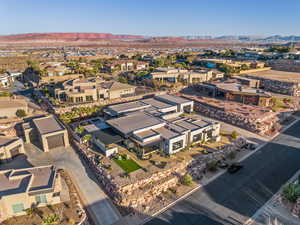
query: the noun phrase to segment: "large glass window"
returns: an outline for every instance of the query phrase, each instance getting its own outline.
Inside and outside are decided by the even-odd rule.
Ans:
[[[86,101],[93,101],[93,96],[86,96]]]
[[[23,203],[19,203],[21,204],[16,204],[12,205],[12,209],[14,213],[18,213],[24,211],[24,207]]]
[[[193,142],[196,142],[201,140],[202,138],[202,133],[200,133],[193,136]]]
[[[47,203],[47,200],[46,195],[40,195],[35,197],[36,201],[38,204],[41,203]]]
[[[183,146],[183,140],[181,140],[172,144],[172,150],[176,150],[182,148]]]

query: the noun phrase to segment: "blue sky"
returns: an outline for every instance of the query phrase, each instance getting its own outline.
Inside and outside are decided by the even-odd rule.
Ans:
[[[179,36],[182,35],[234,35],[238,34],[245,35],[271,35],[275,34],[288,35],[294,34],[300,35],[300,0],[150,0],[40,0],[0,0],[0,34],[32,33],[33,32],[97,32],[121,34],[160,35],[158,36],[171,35]]]

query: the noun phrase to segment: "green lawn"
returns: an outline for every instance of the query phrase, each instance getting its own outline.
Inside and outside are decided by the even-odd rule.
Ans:
[[[130,173],[137,170],[141,168],[135,161],[131,159],[127,160],[126,157],[126,155],[122,155],[122,160],[116,159],[115,158],[113,159],[126,173]]]

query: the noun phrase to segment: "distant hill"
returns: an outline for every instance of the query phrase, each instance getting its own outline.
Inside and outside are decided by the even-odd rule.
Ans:
[[[216,37],[208,36],[194,36],[192,35],[188,36],[176,37],[172,36],[160,37],[147,37],[139,35],[122,35],[107,33],[29,33],[25,34],[5,35],[0,36],[0,42],[67,42],[82,41],[86,42],[93,41],[104,41],[102,40],[111,41],[115,40],[118,41],[138,41],[154,43],[163,42],[161,43],[169,42],[178,43],[182,43],[187,41],[216,42],[224,41],[227,42],[283,42],[300,41],[300,36],[285,36],[277,35],[269,36],[261,37],[263,36],[245,35],[225,35]]]
[[[108,40],[140,40],[144,39],[144,37],[139,35],[116,35],[108,33],[28,33],[26,34],[22,34],[8,35],[0,36],[0,41],[87,41]]]

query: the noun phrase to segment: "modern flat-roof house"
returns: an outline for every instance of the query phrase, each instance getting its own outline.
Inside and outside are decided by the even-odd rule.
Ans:
[[[158,95],[153,98],[145,99],[133,102],[114,105],[107,107],[104,111],[108,117],[113,118],[106,121],[106,122],[111,128],[111,129],[123,138],[123,142],[128,148],[132,148],[139,152],[143,155],[148,154],[154,151],[161,150],[168,154],[173,154],[189,146],[196,142],[209,141],[207,140],[219,141],[220,123],[208,122],[196,117],[190,118],[181,115],[185,112],[193,112],[193,101],[181,97],[170,95]]]
[[[46,152],[54,148],[61,147],[68,147],[69,145],[68,133],[64,126],[53,116],[45,116],[47,117],[38,118],[34,119],[29,122],[23,123],[23,130],[25,138],[26,143],[33,143],[35,144]]]
[[[155,72],[150,73],[150,78],[155,80],[162,81],[174,82],[175,83],[179,81],[183,81],[189,84],[191,84],[201,82],[205,82],[210,80],[213,79],[213,71],[205,70],[198,70],[192,71],[183,69],[179,69],[171,68],[167,67],[169,68],[157,68]]]
[[[185,117],[178,117],[171,119],[162,119],[146,112],[138,112],[106,121],[115,131],[125,138],[127,138],[127,146],[131,147],[142,153],[143,155],[157,150],[162,150],[168,154],[173,154],[196,142],[212,140],[218,141],[220,125],[219,123],[212,123],[195,118],[193,119]]]
[[[131,113],[139,111],[145,111],[151,113],[151,114],[167,116],[169,114],[186,112],[189,113],[193,111],[193,101],[187,99],[172,95],[164,94],[166,95],[157,95],[152,98],[144,99],[132,102],[125,103],[108,106],[104,111],[108,117],[117,117]]]
[[[57,172],[56,168],[50,165],[51,166],[31,167],[33,168],[18,169],[4,170],[0,171],[0,222],[10,217],[22,215],[26,215],[25,210],[34,206],[39,207],[43,206],[56,204],[62,202],[60,194],[62,190],[61,177]]]
[[[0,163],[8,161],[12,159],[16,156],[21,154],[25,154],[23,141],[21,138],[15,137],[0,137]]]
[[[62,102],[75,103],[81,103],[98,101],[108,99],[114,99],[134,95],[136,86],[134,86],[114,81],[106,81],[99,79],[91,78],[93,79],[77,79],[65,81],[62,85],[62,87],[53,89],[52,91],[55,98]]]
[[[262,106],[266,106],[266,107],[270,105],[270,101],[272,97],[268,92],[264,92],[263,90],[255,89],[241,83],[236,80],[228,80],[224,82],[201,83],[197,85],[197,90],[200,92],[212,97],[221,98],[226,100],[239,102],[244,104],[248,104]]]
[[[300,73],[296,72],[288,72],[272,70],[267,70],[269,71],[263,71],[254,73],[250,73],[245,76],[249,78],[260,80],[260,87],[264,88],[265,90],[270,91],[277,93],[284,94],[292,96],[300,96]]]

